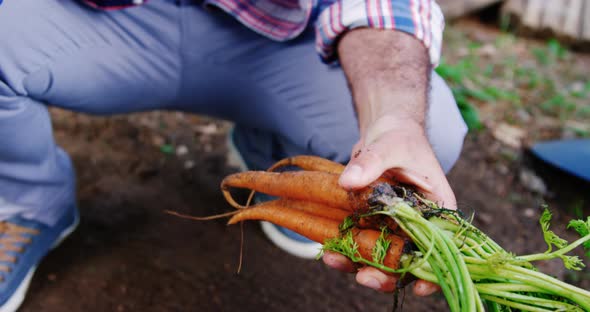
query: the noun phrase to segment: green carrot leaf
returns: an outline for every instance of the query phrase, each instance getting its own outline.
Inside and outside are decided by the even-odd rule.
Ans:
[[[567,228],[572,228],[579,234],[583,237],[590,235],[590,217],[588,217],[585,223],[583,220],[571,220],[568,225]],[[590,241],[586,241],[582,246],[583,246],[586,251],[587,249],[586,256],[590,258]]]
[[[354,227],[354,222],[351,217],[346,217],[343,221],[339,226],[339,229],[340,233],[344,233],[348,231],[353,227]]]
[[[585,265],[581,259],[577,256],[571,256],[561,255],[560,257],[563,262],[565,267],[570,270],[573,270],[578,271],[585,267]]]
[[[582,220],[571,220],[568,225],[567,228],[573,228],[579,234],[583,237],[590,234],[590,218],[589,216],[586,222]]]
[[[391,241],[385,238],[387,227],[383,227],[381,230],[381,233],[375,244],[374,248],[372,250],[372,258],[373,262],[377,263],[382,264],[387,254],[387,252],[391,243]]]
[[[493,268],[496,268],[501,266],[513,259],[514,259],[514,257],[507,253],[503,252],[496,252],[488,257],[486,260],[489,266]]]
[[[544,239],[548,246],[548,250],[545,253],[551,252],[554,246],[559,249],[564,248],[568,245],[568,242],[558,236],[553,231],[549,230],[550,225],[550,221],[552,217],[551,213],[546,207],[542,214],[540,219],[540,223],[542,228]]]
[[[348,231],[341,237],[330,239],[325,242],[323,246],[322,251],[331,251],[339,253],[349,258],[354,262],[358,262],[361,258],[358,249],[358,244],[354,240],[352,231]]]

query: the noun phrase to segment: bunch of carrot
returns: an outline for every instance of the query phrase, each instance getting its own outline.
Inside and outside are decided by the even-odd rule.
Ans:
[[[287,228],[324,245],[323,249],[340,253],[359,263],[376,267],[386,272],[411,275],[440,285],[451,311],[590,311],[590,292],[568,284],[540,272],[532,265],[531,261],[561,258],[568,269],[579,270],[584,266],[578,257],[565,255],[580,245],[590,249],[590,220],[574,220],[569,224],[583,237],[570,244],[549,230],[550,213],[546,210],[541,219],[543,234],[549,248],[545,253],[522,256],[516,256],[506,251],[462,216],[460,212],[442,208],[413,191],[385,178],[381,178],[365,189],[354,191],[343,190],[337,183],[344,166],[321,158],[306,156],[299,156],[280,161],[267,171],[252,171],[233,174],[224,179],[221,186],[225,199],[238,210],[231,213],[230,225],[247,220],[264,220]],[[278,199],[251,205],[239,205],[229,192],[233,188],[244,188],[278,197]],[[303,170],[274,172],[281,167],[297,167]]]

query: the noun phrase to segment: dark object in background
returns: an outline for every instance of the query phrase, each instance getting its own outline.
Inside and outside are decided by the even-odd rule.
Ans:
[[[583,216],[590,216],[590,139],[578,139],[574,140],[550,141],[537,143],[525,153],[525,161],[528,165],[546,184],[549,191],[548,196],[544,198],[551,207],[559,207],[573,218],[586,218]]]
[[[573,140],[560,140],[543,142],[535,144],[531,149],[532,154],[541,160],[564,171],[569,174],[573,175],[590,183],[590,139],[575,139]]]

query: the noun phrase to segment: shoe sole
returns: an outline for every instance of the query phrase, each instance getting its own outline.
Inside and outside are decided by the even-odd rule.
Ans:
[[[35,266],[30,269],[25,277],[12,296],[8,300],[5,304],[0,307],[0,312],[13,312],[17,311],[22,304],[24,300],[26,294],[31,282],[33,276],[38,266]],[[70,227],[64,229],[58,238],[54,243],[50,249],[50,251],[54,249],[60,245],[77,227],[79,223],[79,215],[76,211],[76,216],[74,221]]]

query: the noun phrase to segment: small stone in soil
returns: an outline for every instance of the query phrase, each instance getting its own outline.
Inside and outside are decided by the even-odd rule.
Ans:
[[[528,209],[525,209],[523,213],[525,217],[531,218],[535,217],[535,210],[531,208],[526,208]]]
[[[475,214],[476,219],[478,219],[481,223],[486,224],[491,224],[493,221],[493,217],[489,214],[483,212],[479,212]]]
[[[176,149],[176,155],[180,157],[185,155],[188,154],[189,150],[188,149],[185,145],[179,145]]]
[[[195,166],[195,162],[192,160],[187,160],[186,162],[185,160],[183,167],[187,170],[191,169]]]
[[[521,169],[519,176],[521,184],[530,191],[536,193],[540,195],[545,195],[547,192],[547,188],[545,182],[538,176],[532,171],[527,169]]]
[[[155,134],[152,138],[152,144],[159,147],[165,144],[165,140],[162,136],[156,135]]]

